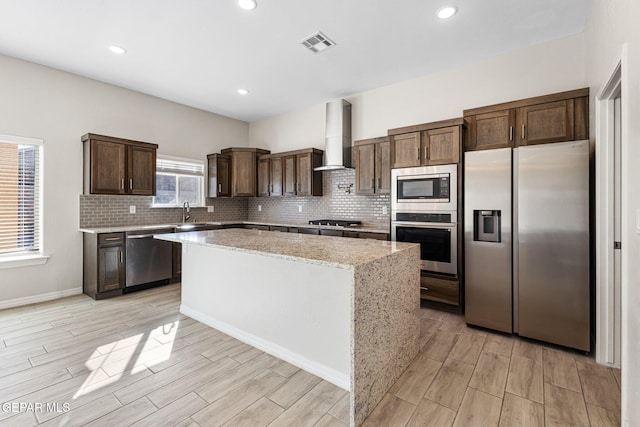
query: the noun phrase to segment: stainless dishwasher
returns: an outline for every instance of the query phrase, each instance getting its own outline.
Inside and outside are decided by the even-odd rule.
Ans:
[[[158,228],[132,231],[126,233],[126,287],[128,287],[170,279],[172,276],[172,243],[167,241],[159,240],[152,238],[156,234],[174,233],[174,228]]]

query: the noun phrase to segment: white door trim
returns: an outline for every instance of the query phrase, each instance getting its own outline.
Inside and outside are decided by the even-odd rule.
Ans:
[[[619,368],[621,364],[621,289],[616,287],[614,276],[614,153],[615,126],[614,99],[623,85],[623,68],[626,61],[626,45],[624,45],[608,80],[602,87],[595,99],[596,115],[595,123],[596,133],[596,264],[596,361],[601,364]],[[626,108],[626,99],[623,93],[622,102],[623,118]],[[621,237],[625,235],[626,227],[623,220]],[[629,182],[625,178],[625,168],[623,164],[623,183]],[[625,270],[625,261],[623,256],[621,273]],[[621,274],[622,287],[627,275]],[[623,142],[622,149],[623,160],[626,148]],[[625,132],[622,128],[623,141]],[[625,203],[623,198],[623,213]]]

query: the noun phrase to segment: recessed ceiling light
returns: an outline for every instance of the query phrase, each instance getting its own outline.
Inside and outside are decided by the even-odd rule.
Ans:
[[[124,54],[128,51],[122,47],[114,45],[109,45],[108,48],[110,51],[114,53],[119,55]]]
[[[249,94],[249,91],[245,89],[239,89],[238,88],[237,93],[241,95],[245,95]]]
[[[252,10],[256,8],[257,6],[257,1],[255,0],[236,0],[236,4],[241,8],[245,10]]]
[[[457,13],[457,8],[454,6],[443,6],[436,11],[436,16],[441,19],[447,19],[451,17]]]

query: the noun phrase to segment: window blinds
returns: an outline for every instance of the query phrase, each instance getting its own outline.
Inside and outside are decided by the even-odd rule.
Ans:
[[[40,152],[42,148],[39,144],[31,144],[8,142],[0,137],[0,255],[22,252],[38,251],[40,247]]]
[[[156,164],[156,173],[167,173],[183,175],[204,176],[204,163],[193,161],[185,161],[167,158],[158,158]]]

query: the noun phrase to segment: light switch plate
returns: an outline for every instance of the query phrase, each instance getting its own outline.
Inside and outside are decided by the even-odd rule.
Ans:
[[[302,211],[302,205],[298,205],[298,212],[301,213]]]
[[[261,212],[262,210],[262,206],[260,205],[258,205],[258,211]]]
[[[382,209],[382,213],[383,215],[387,215],[388,211],[388,210],[387,206],[383,206]]]
[[[134,205],[130,205],[130,209],[129,210],[130,214],[135,214],[136,212],[136,206]]]
[[[214,212],[214,206],[207,206],[207,211],[210,213]]]

